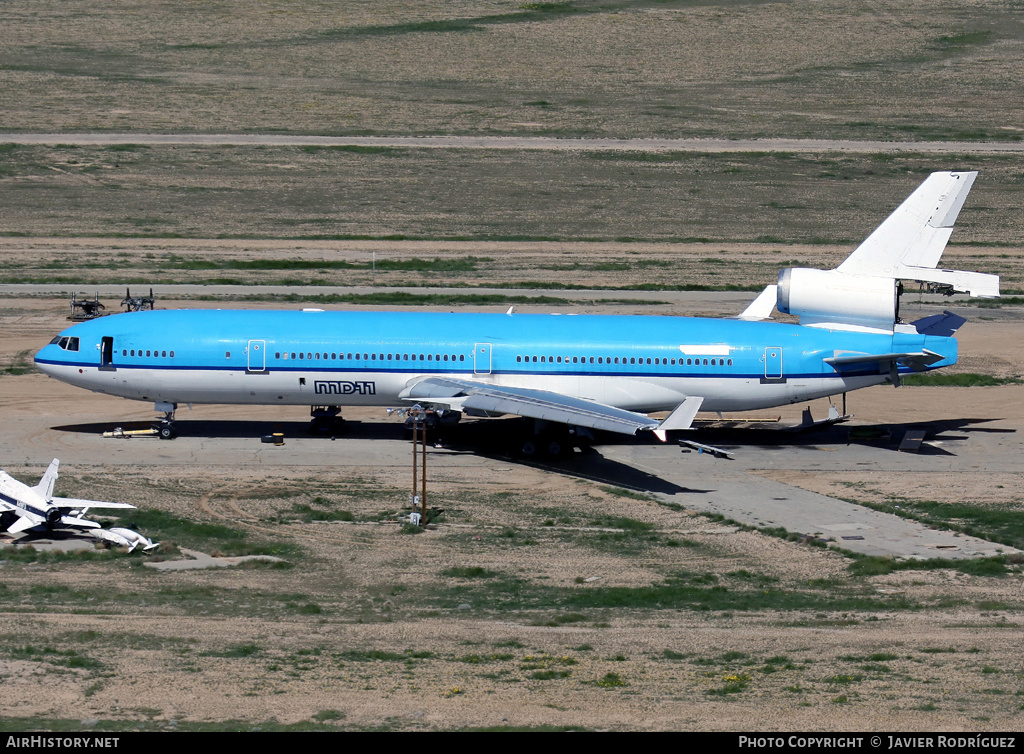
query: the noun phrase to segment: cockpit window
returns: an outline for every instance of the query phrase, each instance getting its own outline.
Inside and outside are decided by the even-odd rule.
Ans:
[[[63,350],[76,352],[79,351],[79,337],[57,336],[51,342],[51,344],[56,344]]]

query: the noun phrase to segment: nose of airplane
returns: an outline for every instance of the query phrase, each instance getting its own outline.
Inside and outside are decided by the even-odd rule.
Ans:
[[[34,359],[34,363],[37,369],[47,375],[53,377],[57,375],[59,367],[56,362],[60,362],[62,352],[57,345],[51,343],[45,346],[36,353]]]

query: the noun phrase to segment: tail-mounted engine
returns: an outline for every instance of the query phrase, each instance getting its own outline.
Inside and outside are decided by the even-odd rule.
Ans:
[[[803,268],[787,268],[779,273],[777,295],[777,308],[780,312],[797,316],[802,324],[837,324],[891,330],[898,315],[898,303],[899,285],[895,279],[846,274],[833,270],[822,270]]]

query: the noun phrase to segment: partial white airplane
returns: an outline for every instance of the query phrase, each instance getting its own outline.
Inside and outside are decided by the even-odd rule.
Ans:
[[[96,538],[102,541],[119,546],[127,547],[129,553],[133,552],[137,547],[141,546],[144,552],[150,552],[159,546],[160,542],[155,542],[132,530],[120,527],[113,527],[109,529],[94,529],[89,532]]]
[[[756,410],[820,398],[888,382],[898,387],[902,375],[950,366],[958,361],[955,332],[965,320],[948,312],[906,324],[898,315],[902,280],[926,282],[935,291],[998,297],[999,276],[936,268],[977,172],[932,173],[836,270],[787,269],[736,319],[647,316],[597,316],[518,314],[511,308],[502,314],[304,310],[297,311],[166,310],[101,317],[65,329],[35,355],[36,366],[51,377],[97,392],[151,402],[167,415],[158,432],[166,439],[175,437],[174,412],[180,403],[307,405],[324,414],[336,415],[342,405],[419,405],[438,414],[488,416],[513,413],[534,420],[535,432],[549,435],[549,454],[566,443],[553,428],[579,427],[629,434],[689,429],[697,412]],[[776,310],[799,317],[799,324],[764,322]],[[651,419],[648,413],[669,411],[667,419]],[[522,452],[539,444],[527,439]]]
[[[84,518],[90,509],[135,509],[133,505],[121,503],[54,497],[53,491],[58,475],[59,460],[54,458],[46,472],[36,486],[30,487],[0,469],[0,530],[14,534],[30,530],[77,529],[101,529],[100,524]]]

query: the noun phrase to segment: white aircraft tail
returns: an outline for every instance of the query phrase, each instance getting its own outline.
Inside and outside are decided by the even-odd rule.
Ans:
[[[58,476],[59,460],[54,458],[47,470],[39,482],[34,489],[37,493],[41,495],[46,502],[52,501],[54,487]]]
[[[999,279],[996,275],[935,269],[953,231],[953,226],[978,174],[978,172],[933,172],[836,270],[843,273],[930,282],[978,297],[999,297]]]
[[[973,172],[934,172],[834,271],[791,267],[780,272],[777,286],[770,286],[740,315],[740,319],[757,320],[770,316],[772,297],[779,312],[797,315],[802,325],[837,328],[893,331],[897,320],[901,280],[925,282],[942,293],[965,293],[979,297],[999,297],[999,277],[995,275],[936,268],[953,230],[953,226],[977,175]]]

